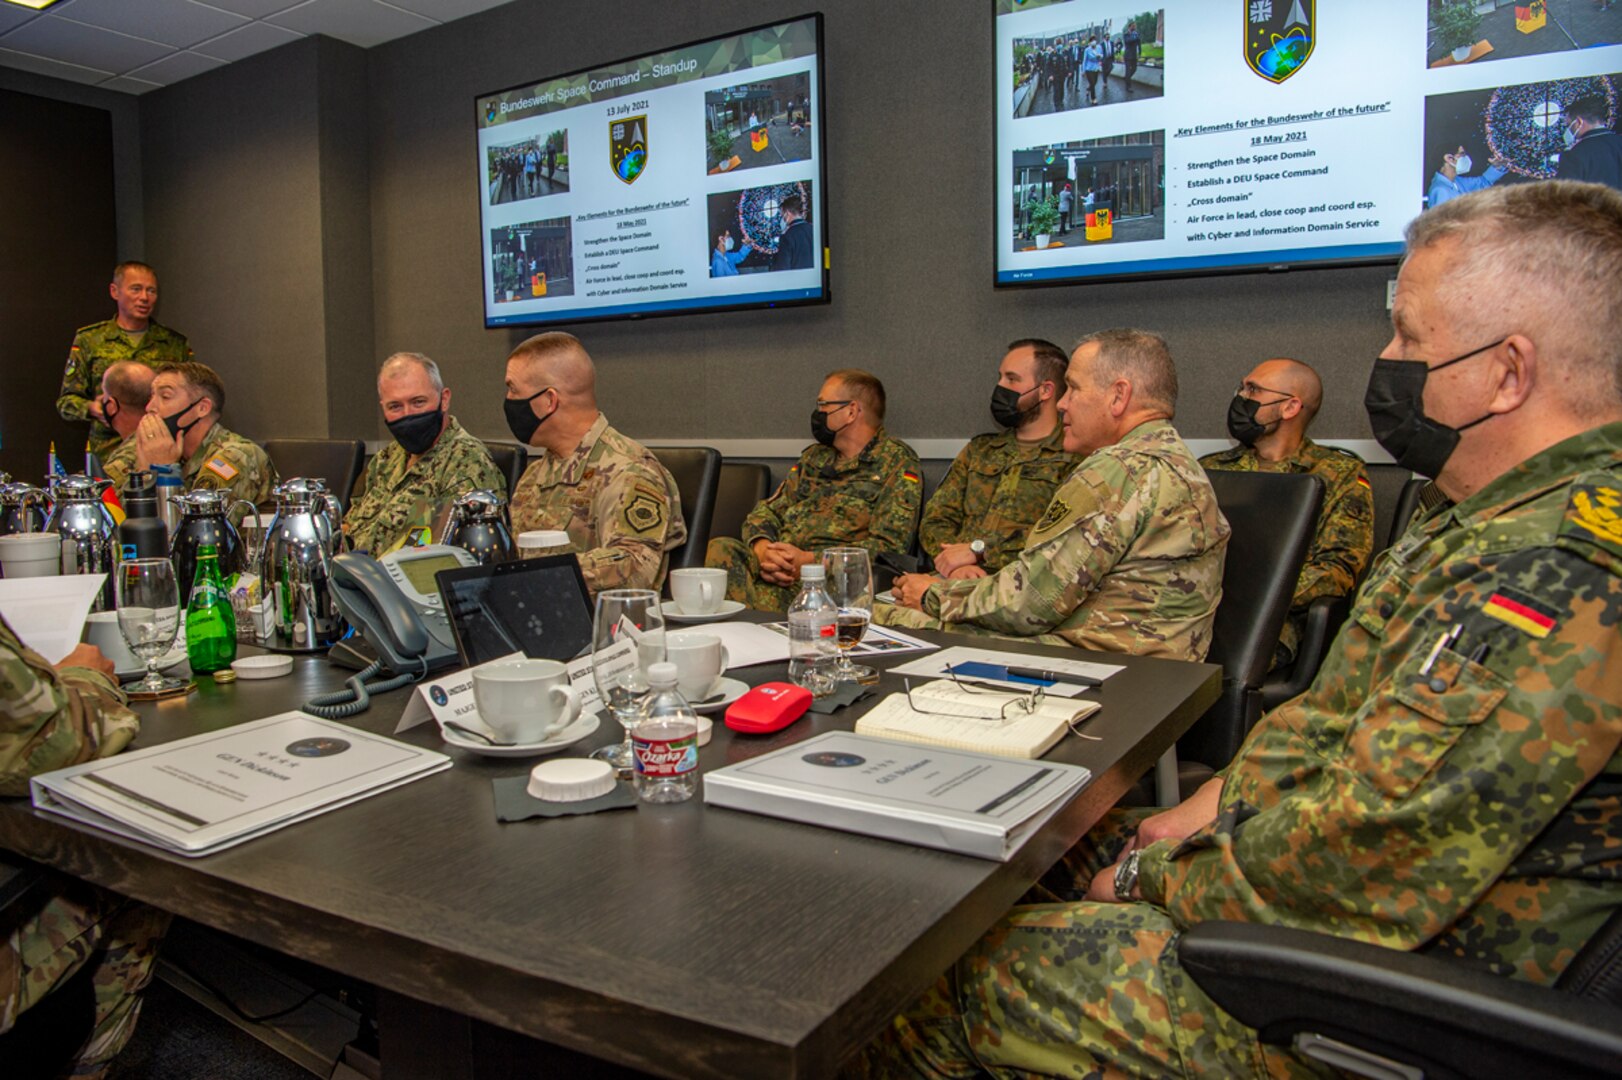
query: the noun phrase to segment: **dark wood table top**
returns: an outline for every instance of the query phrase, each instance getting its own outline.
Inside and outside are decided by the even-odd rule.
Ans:
[[[494,817],[490,780],[525,773],[533,760],[489,759],[443,746],[432,723],[400,736],[413,744],[446,749],[456,767],[210,856],[189,860],[63,823],[19,800],[0,800],[0,845],[72,875],[425,1002],[637,1069],[670,1076],[819,1076],[829,1074],[976,940],[1217,699],[1220,667],[1100,654],[1089,658],[1126,666],[1093,696],[1105,706],[1084,726],[1100,743],[1067,736],[1047,757],[1090,767],[1095,780],[1004,864],[707,806],[702,801],[502,825]],[[204,686],[187,699],[142,706],[141,747],[286,711],[339,685],[347,674],[317,658],[300,658],[286,679]],[[849,729],[870,699],[830,716],[813,713],[772,737],[735,736],[717,721],[713,740],[699,755],[705,771],[826,731]],[[391,732],[409,696],[399,690],[348,722],[371,732]],[[733,670],[750,685],[787,677],[785,664]],[[595,735],[568,752],[582,754],[623,735],[607,717]],[[1083,658],[1076,650],[999,643],[1027,654]],[[990,643],[942,634],[919,633],[944,644]],[[885,674],[879,691],[901,690],[900,677]],[[880,661],[887,668],[916,657],[910,654]]]

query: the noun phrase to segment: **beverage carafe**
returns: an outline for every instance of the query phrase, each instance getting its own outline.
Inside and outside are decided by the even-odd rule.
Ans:
[[[113,486],[109,481],[92,479],[83,475],[73,475],[57,480],[52,491],[54,505],[43,529],[61,535],[61,570],[63,574],[102,573],[107,575],[107,580],[91,610],[111,610],[115,604],[114,581],[113,574],[117,561],[116,527],[110,511],[102,500],[102,493]]]
[[[41,488],[22,482],[9,482],[0,485],[0,535],[44,531],[45,522],[50,510],[50,496]]]
[[[513,556],[513,543],[507,521],[506,499],[491,490],[479,489],[465,493],[454,501],[442,540],[444,544],[463,548],[475,556],[483,566],[509,561]]]
[[[277,648],[307,650],[325,649],[337,641],[346,626],[333,598],[330,583],[331,560],[340,536],[334,523],[341,518],[341,509],[320,480],[293,478],[276,487],[277,510],[266,529],[261,575],[266,594],[272,598],[271,631],[267,644]]]
[[[188,603],[197,570],[199,553],[203,546],[210,545],[217,551],[219,572],[226,581],[251,565],[245,556],[241,539],[228,516],[240,508],[251,514],[254,505],[243,500],[232,500],[228,492],[209,489],[199,489],[174,497],[173,502],[179,509],[180,514],[170,545],[169,554],[175,565],[182,607]]]

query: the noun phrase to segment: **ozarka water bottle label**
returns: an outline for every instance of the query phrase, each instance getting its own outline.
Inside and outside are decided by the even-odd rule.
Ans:
[[[649,777],[677,777],[697,769],[698,759],[696,732],[675,739],[667,740],[639,738],[633,733],[633,752],[637,774]]]

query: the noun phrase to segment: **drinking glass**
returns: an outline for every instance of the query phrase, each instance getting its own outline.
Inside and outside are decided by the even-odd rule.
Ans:
[[[623,742],[594,751],[591,757],[607,761],[618,770],[627,771],[634,768],[630,729],[639,721],[650,690],[647,674],[650,666],[666,659],[665,626],[658,594],[652,590],[618,589],[602,591],[596,597],[593,632],[593,675],[601,700],[626,731]]]
[[[836,620],[839,661],[834,672],[835,681],[869,684],[877,681],[879,674],[875,668],[851,663],[849,653],[862,640],[870,621],[873,602],[873,586],[870,555],[865,549],[854,547],[837,547],[827,549],[821,554],[826,576],[825,588],[837,610]]]
[[[162,695],[188,686],[186,680],[164,678],[159,671],[158,662],[174,645],[179,623],[178,589],[173,563],[167,558],[123,560],[116,572],[117,623],[130,651],[146,663],[146,677],[129,688],[133,693]]]

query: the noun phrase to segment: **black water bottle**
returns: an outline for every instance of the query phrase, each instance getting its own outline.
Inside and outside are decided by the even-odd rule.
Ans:
[[[168,556],[168,539],[167,530],[160,515],[154,476],[145,470],[131,473],[120,499],[127,518],[118,526],[118,538],[122,559],[159,558]]]

